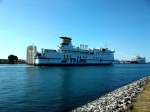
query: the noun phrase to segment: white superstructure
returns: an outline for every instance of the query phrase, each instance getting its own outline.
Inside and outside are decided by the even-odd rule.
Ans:
[[[141,64],[145,64],[146,62],[146,58],[144,57],[136,56],[136,58],[132,60],[136,63]]]
[[[112,64],[114,60],[114,51],[108,50],[107,48],[93,49],[88,49],[88,46],[86,45],[80,45],[80,47],[74,47],[71,42],[72,39],[68,37],[59,37],[63,40],[62,41],[59,46],[59,49],[57,50],[46,49],[42,49],[41,53],[37,53],[35,57],[35,65],[54,65],[73,65],[99,65],[108,64]]]

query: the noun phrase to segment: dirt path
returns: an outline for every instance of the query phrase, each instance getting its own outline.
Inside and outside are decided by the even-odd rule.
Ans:
[[[139,94],[138,98],[137,96],[137,101],[134,103],[133,108],[131,112],[150,112],[150,78],[148,82],[148,83],[145,88],[143,92]]]

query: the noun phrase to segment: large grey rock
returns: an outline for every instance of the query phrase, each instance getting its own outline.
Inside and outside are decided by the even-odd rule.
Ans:
[[[114,91],[109,93],[102,97],[101,97],[94,101],[83,106],[73,110],[70,112],[126,112],[131,106],[133,101],[134,102],[136,100],[136,96],[141,92],[143,91],[145,85],[146,85],[149,78],[150,77],[146,77],[144,78],[127,85],[120,88]]]

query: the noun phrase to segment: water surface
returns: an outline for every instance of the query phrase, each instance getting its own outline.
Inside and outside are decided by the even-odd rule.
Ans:
[[[0,65],[0,112],[59,112],[68,111],[78,106],[82,105],[95,99],[113,90],[131,82],[141,78],[150,74],[150,64],[140,65],[132,64],[134,65],[122,64],[111,66],[99,66],[77,67],[38,67],[23,65]]]

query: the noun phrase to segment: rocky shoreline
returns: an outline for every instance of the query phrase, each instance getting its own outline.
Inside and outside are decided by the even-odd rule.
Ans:
[[[143,78],[139,80],[122,87],[107,94],[105,96],[101,97],[98,99],[83,106],[75,109],[70,112],[126,112],[130,111],[130,110],[132,107],[133,102],[135,102],[137,95],[141,92],[142,92],[145,86],[150,78],[150,77],[147,77]]]

